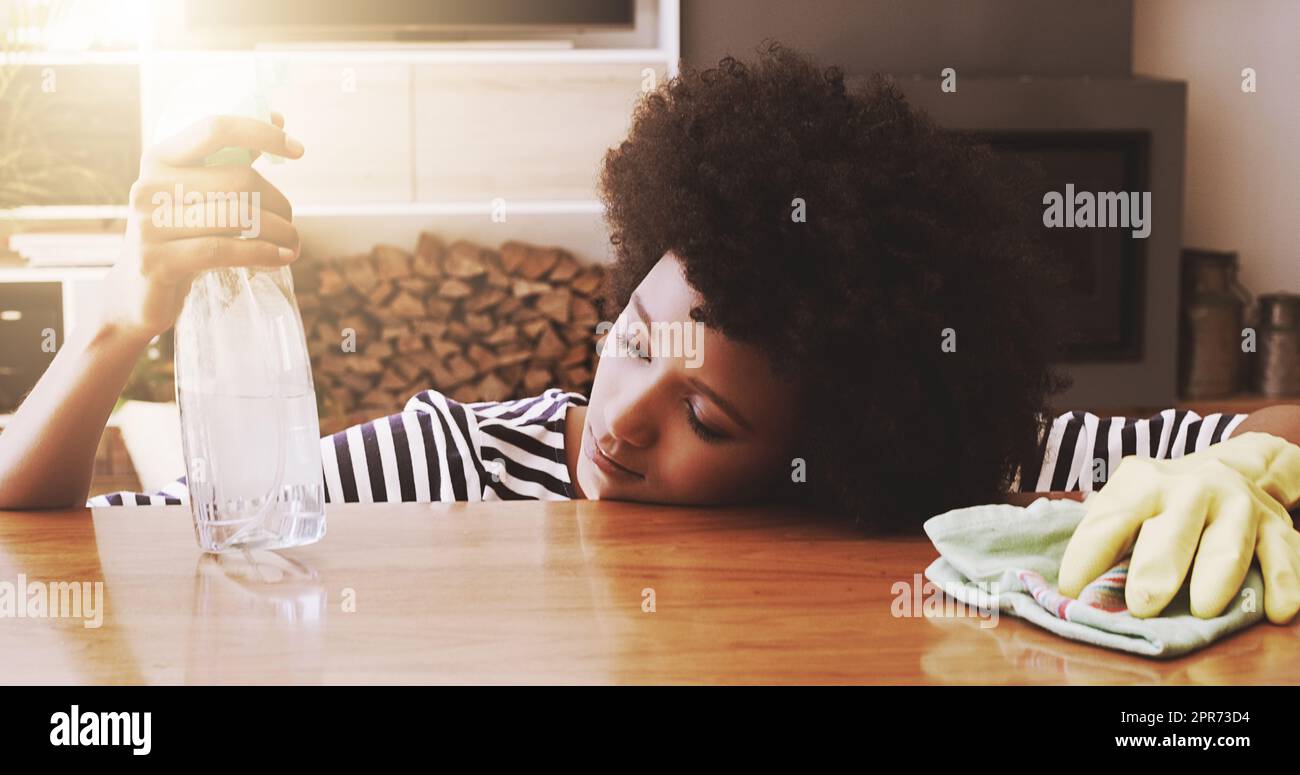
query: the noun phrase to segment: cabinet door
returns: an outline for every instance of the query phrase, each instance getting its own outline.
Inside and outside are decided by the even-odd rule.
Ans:
[[[146,100],[145,123],[153,142],[205,114],[249,112],[260,92],[270,110],[284,114],[286,131],[303,141],[307,151],[301,159],[277,163],[271,159],[259,160],[256,167],[296,205],[409,202],[412,194],[410,96],[410,64],[363,62],[341,59],[337,62],[222,52],[206,56],[160,58],[145,67]]]
[[[595,199],[598,170],[605,151],[625,139],[633,108],[646,87],[652,87],[664,78],[663,65],[632,63],[580,64],[428,64],[415,66],[414,91],[416,197],[420,201],[515,199]]]
[[[263,174],[286,193],[294,204],[409,202],[412,195],[410,77],[409,64],[294,62],[287,64],[281,84],[268,91],[272,107],[286,116],[286,131],[302,140],[307,150],[300,160],[279,164],[262,164]]]

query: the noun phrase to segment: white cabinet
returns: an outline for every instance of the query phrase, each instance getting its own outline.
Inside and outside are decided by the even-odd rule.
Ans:
[[[597,175],[604,152],[625,138],[633,109],[644,88],[663,81],[666,66],[664,62],[606,62],[598,63],[433,64],[416,66],[414,80],[416,201],[477,200],[595,200]]]
[[[677,71],[679,50],[679,0],[637,0],[635,31],[581,31],[568,38],[466,46],[430,44],[328,44],[248,50],[150,50],[46,57],[52,62],[67,58],[84,63],[136,64],[139,68],[142,143],[147,147],[176,122],[167,120],[169,113],[204,115],[260,91],[269,107],[286,115],[286,129],[305,142],[304,158],[279,164],[261,161],[258,169],[292,200],[306,248],[321,255],[357,251],[384,242],[411,246],[420,229],[441,230],[445,235],[491,242],[512,238],[563,245],[589,260],[603,260],[608,251],[596,185],[603,154],[625,137],[637,98]],[[6,214],[18,222],[115,221],[118,229],[127,212],[123,205],[19,208]],[[493,200],[505,200],[508,222],[493,219]],[[38,223],[34,230],[49,231],[60,227]]]
[[[285,67],[284,83],[267,91],[271,106],[286,116],[286,130],[303,141],[307,151],[302,158],[290,163],[263,165],[263,174],[298,205],[344,202],[366,203],[410,201],[413,182],[412,167],[411,68],[406,64],[291,62]]]
[[[250,110],[257,95],[286,118],[286,130],[303,141],[308,153],[291,163],[259,162],[259,168],[296,206],[336,202],[363,203],[410,201],[412,189],[411,66],[403,62],[364,63],[253,52],[214,52],[197,54],[158,55],[142,62],[143,122],[147,146],[203,115]]]

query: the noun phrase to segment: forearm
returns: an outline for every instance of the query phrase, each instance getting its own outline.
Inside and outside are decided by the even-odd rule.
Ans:
[[[0,436],[0,509],[34,509],[75,507],[84,504],[89,489],[95,455],[107,419],[148,340],[114,325],[95,323],[74,331]]]
[[[1269,407],[1250,413],[1235,429],[1231,435],[1238,436],[1250,432],[1261,432],[1268,433],[1300,446],[1300,405],[1278,405]]]

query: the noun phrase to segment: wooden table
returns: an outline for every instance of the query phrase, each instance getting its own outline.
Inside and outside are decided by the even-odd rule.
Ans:
[[[75,618],[0,618],[0,683],[635,683],[639,682],[1096,683],[1169,682],[1181,683],[1296,682],[1300,676],[1300,626],[1257,625],[1196,655],[1164,663],[1068,642],[1017,619],[937,618],[893,616],[894,583],[911,584],[936,554],[924,538],[866,539],[846,527],[771,509],[680,509],[607,502],[340,505],[329,508],[328,534],[321,543],[278,553],[211,556],[197,550],[187,507],[118,508],[37,513],[0,512],[0,582],[103,581],[105,615],[96,629]]]

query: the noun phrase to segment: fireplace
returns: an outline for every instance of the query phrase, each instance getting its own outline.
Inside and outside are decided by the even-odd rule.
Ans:
[[[1069,278],[1069,293],[1056,308],[1068,333],[1059,367],[1073,378],[1073,387],[1055,398],[1056,409],[1094,409],[1170,406],[1175,401],[1184,136],[1186,90],[1184,83],[1143,78],[958,78],[956,92],[942,92],[939,78],[900,78],[897,82],[913,105],[927,112],[939,125],[967,132],[990,143],[997,153],[1024,157],[1037,164],[1045,174],[1044,189],[1023,192],[1041,213],[1046,191],[1063,191],[1069,182],[1079,191],[1150,192],[1150,234],[1135,239],[1128,228],[1044,229],[1046,240],[1059,250]]]
[[[1140,362],[1143,355],[1142,331],[1145,313],[1146,238],[1135,238],[1128,228],[1044,228],[1043,238],[1064,268],[1066,287],[1056,309],[1069,323],[1063,333],[1063,358],[1066,363]],[[1043,210],[1043,191],[1116,192],[1148,192],[1149,131],[1038,131],[1034,132],[974,132],[973,137],[990,145],[998,155],[1029,161],[1042,174],[1041,189],[1022,191],[1027,206],[1032,210]]]

